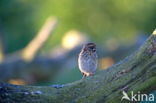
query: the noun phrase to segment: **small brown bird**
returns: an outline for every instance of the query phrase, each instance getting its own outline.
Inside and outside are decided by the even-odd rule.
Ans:
[[[79,55],[78,62],[79,68],[82,74],[83,74],[83,78],[87,76],[90,76],[95,74],[97,66],[97,60],[96,45],[93,43],[88,43],[84,45]]]

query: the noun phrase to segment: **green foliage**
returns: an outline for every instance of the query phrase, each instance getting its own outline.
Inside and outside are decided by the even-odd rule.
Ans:
[[[2,25],[5,32],[6,46],[6,51],[11,52],[19,49],[25,46],[33,37],[41,27],[46,19],[50,16],[56,16],[59,20],[59,24],[54,36],[50,37],[45,48],[50,48],[60,42],[62,37],[68,30],[75,29],[79,30],[88,34],[90,38],[94,41],[102,43],[106,39],[113,36],[115,38],[125,41],[133,39],[135,35],[141,32],[145,33],[149,33],[155,28],[156,14],[155,15],[156,9],[156,0],[139,0],[135,1],[123,0],[83,0],[48,0],[44,1],[38,0],[33,0],[29,1],[25,0],[14,0],[10,1],[6,0],[0,0],[0,22]]]
[[[10,1],[6,0],[1,0],[0,3],[0,21],[2,28],[4,32],[3,33],[5,40],[5,46],[6,52],[11,52],[24,47],[29,41],[35,33],[36,31],[33,26],[35,22],[34,23],[33,15],[35,6],[33,1],[29,2],[28,2],[25,0],[14,0]]]

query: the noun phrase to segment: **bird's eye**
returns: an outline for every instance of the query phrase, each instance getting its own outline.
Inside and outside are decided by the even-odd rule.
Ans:
[[[90,49],[94,49],[94,47],[90,47]]]
[[[90,50],[94,52],[96,51],[96,48],[91,46],[92,47],[89,47]]]

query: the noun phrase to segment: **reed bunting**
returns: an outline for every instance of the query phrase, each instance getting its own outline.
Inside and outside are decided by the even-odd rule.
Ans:
[[[95,74],[97,66],[97,57],[96,48],[96,44],[92,43],[88,43],[84,45],[80,53],[78,58],[78,62],[79,68],[82,74],[83,74],[83,78],[87,76],[90,76]]]

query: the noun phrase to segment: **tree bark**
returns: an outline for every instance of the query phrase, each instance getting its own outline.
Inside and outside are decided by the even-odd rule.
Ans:
[[[142,93],[149,93],[155,90],[156,90],[156,30],[141,47],[137,51],[120,62],[114,65],[106,70],[100,71],[94,76],[88,77],[84,79],[71,83],[64,85],[42,86],[20,86],[3,83],[0,84],[0,99],[1,103],[55,103],[93,103],[97,102],[98,103],[117,103],[124,102],[122,103],[129,102],[125,100],[121,101],[122,93],[123,90],[129,93],[133,91],[137,93],[139,91]]]

